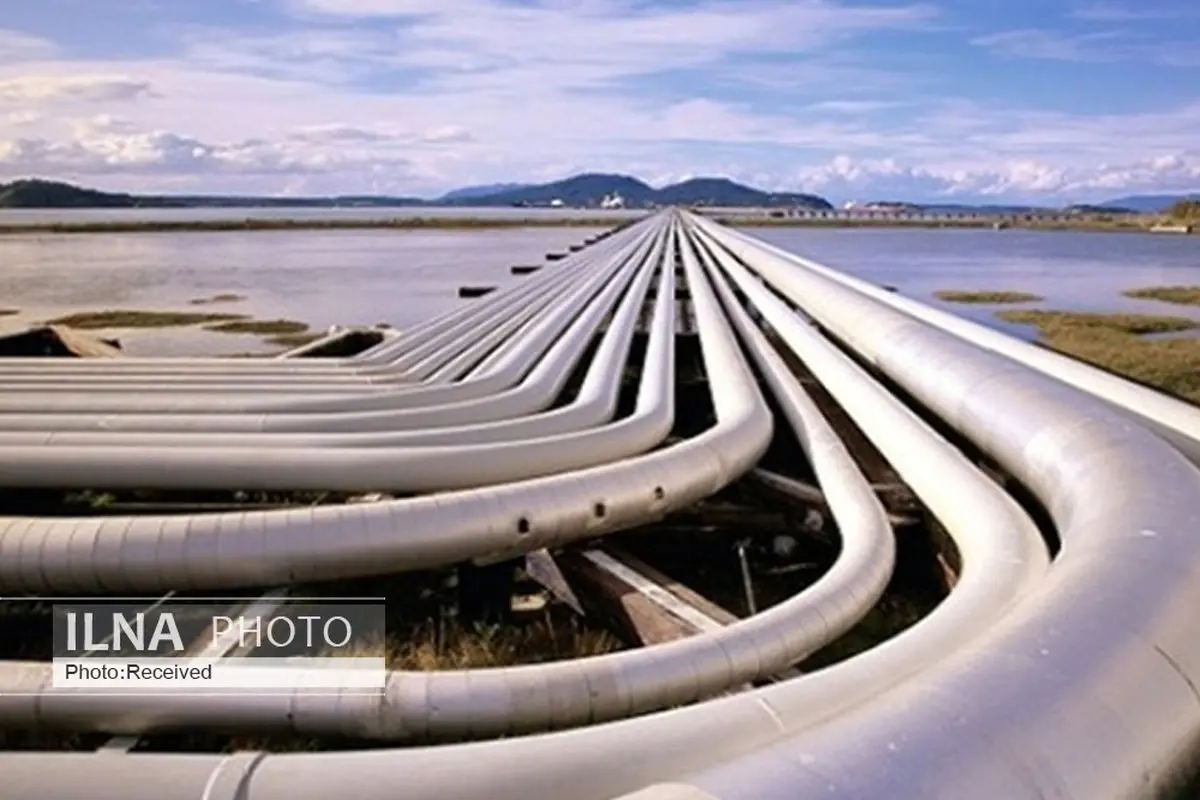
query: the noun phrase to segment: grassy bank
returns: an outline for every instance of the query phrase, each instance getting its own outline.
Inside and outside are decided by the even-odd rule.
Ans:
[[[947,302],[970,304],[1012,304],[1041,301],[1043,297],[1032,293],[1013,291],[977,291],[943,290],[934,293],[937,299]]]
[[[999,317],[1013,323],[1033,325],[1038,328],[1046,345],[1067,354],[1195,402],[1200,402],[1200,339],[1186,338],[1159,340],[1143,338],[1145,334],[1170,333],[1196,329],[1200,324],[1196,320],[1180,317],[1131,314],[1095,314],[1053,311],[1014,311],[999,312]]]
[[[326,335],[322,332],[306,331],[302,332],[284,333],[264,337],[266,343],[283,347],[290,349],[311,343]]]
[[[149,328],[182,327],[208,323],[221,323],[245,319],[245,315],[234,314],[131,310],[106,310],[95,312],[78,312],[50,320],[47,324],[64,326],[85,330],[132,328]]]
[[[264,320],[242,319],[237,319],[205,327],[211,331],[235,334],[278,335],[289,335],[302,334],[308,331],[309,327],[306,323],[286,319]]]
[[[246,296],[233,293],[220,293],[213,296],[193,299],[188,302],[192,305],[206,305],[235,302],[239,302],[245,300]]]
[[[485,230],[536,227],[560,228],[569,227],[610,228],[625,220],[610,218],[563,217],[479,218],[302,219],[240,219],[164,221],[132,220],[73,222],[42,222],[0,225],[0,234],[60,234],[251,231],[369,229],[396,230]]]
[[[866,228],[889,229],[893,228],[982,230],[995,228],[998,222],[1007,228],[1053,232],[1148,232],[1158,219],[1116,220],[1091,220],[1083,219],[1058,221],[1016,220],[993,218],[971,219],[929,219],[925,220],[863,219],[820,219],[722,216],[714,220],[731,227],[758,228],[792,227],[827,228]]]
[[[204,330],[221,333],[259,336],[268,344],[288,349],[307,344],[324,336],[324,332],[312,331],[307,323],[288,319],[258,320],[243,314],[118,309],[112,310],[77,312],[50,320],[47,324],[65,326],[81,330],[134,329],[204,326]],[[190,301],[195,305],[219,302],[235,302],[246,298],[236,295],[217,295],[212,298]],[[246,353],[255,356],[264,355],[259,353]]]
[[[1200,305],[1200,286],[1156,286],[1138,288],[1127,290],[1122,293],[1124,296],[1137,299],[1148,299],[1180,305]]]

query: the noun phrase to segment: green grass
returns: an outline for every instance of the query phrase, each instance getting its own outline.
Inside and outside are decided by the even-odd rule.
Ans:
[[[1016,291],[969,291],[944,290],[935,292],[937,299],[947,302],[970,304],[1010,304],[1042,301],[1043,297],[1032,293]]]
[[[78,312],[51,320],[46,324],[67,326],[78,329],[150,328],[190,326],[203,323],[224,322],[245,319],[244,315],[234,314],[130,310],[107,310],[94,312]]]
[[[622,649],[619,640],[608,631],[586,628],[574,617],[551,618],[548,614],[544,619],[522,625],[451,625],[440,638],[434,625],[421,626],[402,637],[391,637],[387,647],[388,668],[426,671],[498,667],[588,657]]]
[[[1157,286],[1131,289],[1122,292],[1123,296],[1139,299],[1150,299],[1180,305],[1200,305],[1200,286]]]
[[[243,334],[274,335],[274,336],[304,334],[310,329],[306,323],[286,319],[262,320],[239,318],[213,325],[207,326],[207,330],[226,333]]]
[[[324,332],[303,332],[280,334],[267,337],[265,341],[270,344],[289,348],[296,348],[310,343],[324,337]]]
[[[1094,314],[1054,311],[1014,311],[999,312],[1001,319],[1014,323],[1034,325],[1040,330],[1045,344],[1059,351],[1194,402],[1200,402],[1200,339],[1184,338],[1162,340],[1144,339],[1143,334],[1176,332],[1197,329],[1200,325],[1196,320],[1180,317],[1131,314]]]
[[[1134,335],[1179,332],[1200,327],[1200,322],[1185,317],[1119,313],[1109,314],[1035,310],[1000,312],[999,316],[1009,322],[1037,325],[1045,335],[1058,334],[1068,331],[1078,331],[1097,336],[1117,334]]]
[[[220,303],[238,302],[246,299],[245,296],[233,293],[220,293],[210,297],[193,299],[188,302],[193,305],[204,305]]]

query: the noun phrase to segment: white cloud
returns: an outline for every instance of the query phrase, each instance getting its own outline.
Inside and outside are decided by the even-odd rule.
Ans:
[[[420,71],[423,88],[440,91],[497,91],[544,94],[564,89],[609,89],[623,80],[642,75],[722,63],[731,56],[785,54],[793,58],[864,31],[913,27],[928,23],[936,14],[929,5],[883,6],[843,6],[829,0],[718,0],[674,7],[655,7],[631,0],[592,0],[518,5],[497,0],[461,0],[453,4],[421,0],[294,0],[292,7],[337,18],[400,17],[395,37],[357,32],[357,51],[390,52],[390,64]],[[344,31],[322,33],[331,39],[320,50],[344,48]],[[276,41],[247,42],[250,47],[279,55],[280,46]]]
[[[1097,33],[1071,35],[1040,29],[1024,29],[996,33],[974,38],[971,43],[1003,56],[1022,58],[1085,62],[1102,62],[1118,60],[1122,57],[1120,49],[1113,47],[1113,43],[1121,38],[1121,33],[1108,31]]]
[[[810,105],[806,110],[815,113],[829,113],[851,115],[866,114],[896,108],[903,104],[895,101],[867,100],[829,100]]]
[[[151,83],[147,80],[121,76],[91,75],[82,74],[71,76],[23,76],[0,80],[0,103],[81,102],[97,103],[126,101],[153,94]]]
[[[1139,161],[1113,165],[1101,164],[1089,167],[1066,168],[1034,160],[1018,160],[973,168],[903,166],[892,160],[857,160],[845,155],[838,156],[817,168],[800,170],[795,179],[807,189],[847,197],[869,195],[869,199],[943,198],[948,201],[963,197],[977,197],[1066,203],[1078,200],[1107,198],[1116,193],[1144,191],[1194,191],[1200,188],[1200,150],[1163,155]]]
[[[1178,19],[1198,16],[1195,8],[1180,4],[1169,7],[1161,6],[1157,7],[1144,1],[1135,7],[1111,2],[1094,2],[1081,5],[1072,10],[1071,16],[1077,19],[1096,22],[1131,22]]]
[[[0,63],[8,63],[52,56],[56,50],[54,44],[48,40],[22,32],[0,28]]]
[[[456,125],[447,125],[430,129],[422,133],[420,138],[424,142],[438,144],[445,144],[462,143],[474,141],[474,137],[466,128]]]
[[[176,29],[178,55],[144,60],[69,60],[45,44],[23,45],[34,61],[0,60],[0,180],[18,174],[46,174],[129,190],[438,194],[459,184],[552,179],[580,171],[620,171],[659,183],[692,175],[722,174],[771,189],[808,189],[853,197],[1099,195],[1128,188],[1181,186],[1195,180],[1194,142],[1200,141],[1200,102],[1143,114],[1071,115],[975,101],[936,99],[938,75],[884,69],[855,54],[852,37],[875,31],[924,30],[936,16],[928,5],[877,0],[845,6],[831,0],[704,0],[654,7],[642,0],[360,0],[281,0],[295,13],[288,25],[268,33],[193,27]],[[1131,57],[1131,40],[1104,32],[1066,38],[1028,29],[979,37],[976,45],[1030,57],[1088,59],[1107,49],[1110,56]],[[1185,62],[1197,53],[1167,46],[1156,57]]]
[[[1025,29],[1000,32],[973,38],[971,43],[1002,57],[1086,63],[1142,62],[1174,67],[1191,67],[1200,65],[1200,51],[1192,41],[1150,41],[1134,38],[1123,24],[1120,29],[1080,34],[1071,34],[1041,29]]]
[[[0,116],[0,123],[14,127],[20,127],[32,124],[38,122],[43,116],[37,112],[30,110],[21,110],[6,113]]]

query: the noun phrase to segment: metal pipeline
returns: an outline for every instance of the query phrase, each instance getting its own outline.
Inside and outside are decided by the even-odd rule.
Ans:
[[[0,408],[16,411],[37,409],[41,414],[96,410],[115,411],[210,411],[239,412],[275,410],[300,412],[349,408],[370,409],[439,402],[483,394],[513,382],[571,321],[574,312],[590,300],[623,265],[635,260],[661,231],[651,228],[621,251],[623,257],[605,263],[556,295],[553,286],[542,290],[540,304],[498,308],[488,326],[472,320],[469,331],[458,333],[451,328],[453,346],[436,338],[430,342],[441,345],[428,354],[420,346],[391,364],[405,383],[426,378],[442,369],[449,357],[462,371],[483,360],[474,379],[454,386],[421,389],[401,384],[402,395],[388,392],[385,384],[292,383],[192,384],[173,381],[126,379],[120,383],[89,383],[87,378],[41,383],[35,376],[23,384],[15,384],[13,393],[0,398]],[[316,396],[311,399],[269,399],[282,392],[300,392]],[[512,334],[529,322],[531,328],[510,347]],[[336,392],[369,396],[352,399]],[[121,390],[137,393],[122,396]]]
[[[692,288],[718,425],[699,437],[650,453],[564,474],[392,503],[280,512],[104,520],[0,519],[0,591],[74,591],[209,588],[370,574],[521,553],[633,526],[706,496],[754,465],[770,437],[770,419],[727,326],[732,325],[797,431],[840,528],[849,537],[880,524],[878,504],[741,306],[752,307],[833,396],[945,527],[959,550],[963,570],[953,591],[933,612],[896,637],[833,667],[756,690],[593,727],[481,743],[349,753],[186,755],[0,754],[6,788],[30,800],[62,796],[84,787],[91,798],[276,800],[336,796],[359,800],[394,797],[398,785],[413,798],[561,797],[564,785],[584,800],[643,790],[639,798],[779,798],[830,792],[862,797],[968,796],[987,798],[1149,796],[1173,786],[1200,747],[1200,702],[1191,688],[1200,677],[1200,646],[1191,634],[1189,609],[1199,602],[1200,473],[1162,440],[1111,406],[897,311],[889,305],[695,216],[667,212],[655,224],[671,226]],[[475,672],[396,683],[427,694],[394,696],[408,718],[370,705],[337,710],[338,701],[285,708],[265,697],[234,708],[173,703],[158,719],[145,703],[84,705],[44,692],[0,696],[0,719],[111,730],[127,711],[130,727],[258,721],[274,728],[296,710],[294,728],[393,736],[519,732],[603,719],[700,698],[715,690],[723,669],[762,667],[804,649],[787,635],[819,593],[800,596],[724,630],[724,650],[709,652],[710,638],[618,656],[626,680],[594,707],[572,671],[601,661],[568,662],[508,683],[497,670],[474,695]],[[779,294],[998,462],[1040,498],[1056,524],[1063,547],[1051,568],[1040,533],[1015,501],[782,300]],[[853,622],[873,601],[881,573],[867,549],[851,549],[854,579],[824,578],[821,618]],[[38,689],[45,675],[25,664],[0,668],[5,690]]]

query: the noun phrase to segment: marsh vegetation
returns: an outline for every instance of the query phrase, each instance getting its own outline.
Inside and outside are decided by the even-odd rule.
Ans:
[[[233,293],[219,293],[209,297],[195,298],[188,302],[193,305],[204,305],[224,303],[237,302],[247,299],[244,295]]]
[[[245,319],[245,315],[222,313],[132,310],[78,311],[77,312],[49,320],[47,324],[64,326],[86,330],[125,328],[150,328],[183,327],[211,323]]]
[[[288,319],[258,320],[242,318],[207,326],[207,330],[226,333],[239,334],[278,335],[292,335],[306,333],[310,327],[305,323]]]
[[[1131,289],[1124,291],[1123,295],[1130,298],[1155,300],[1180,305],[1200,305],[1200,286],[1156,286]]]
[[[985,290],[972,291],[964,290],[943,290],[933,293],[936,298],[945,302],[972,304],[1015,304],[1040,301],[1044,299],[1042,296],[1028,292],[1018,291],[1007,291]]]
[[[1200,321],[1184,317],[1135,314],[1109,314],[1035,310],[1012,310],[999,312],[999,317],[1009,322],[1037,326],[1046,346],[1194,402],[1200,402],[1200,339],[1189,337],[1166,339],[1145,338],[1151,334],[1182,333],[1200,328]]]

